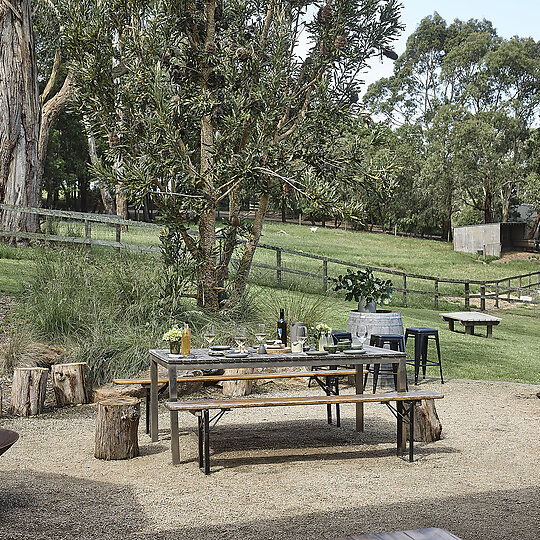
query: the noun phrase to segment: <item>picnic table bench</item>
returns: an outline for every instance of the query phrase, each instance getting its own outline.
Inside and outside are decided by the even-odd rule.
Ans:
[[[409,423],[409,462],[414,461],[414,412],[415,406],[418,401],[444,398],[443,394],[424,391],[408,391],[404,392],[392,392],[376,394],[358,394],[315,396],[248,398],[216,399],[165,402],[165,406],[170,412],[187,411],[198,417],[198,436],[199,466],[206,474],[210,474],[210,452],[209,448],[210,440],[211,422],[213,428],[222,416],[231,409],[257,407],[316,405],[361,404],[370,402],[383,403],[392,411],[397,420],[397,454],[401,457],[405,451],[403,433],[403,422]],[[219,410],[211,419],[209,410]],[[391,402],[396,402],[396,407],[392,406]],[[408,405],[407,410],[402,405]]]
[[[465,328],[465,333],[469,335],[474,335],[474,326],[486,326],[486,337],[492,337],[492,327],[499,324],[502,319],[484,313],[474,312],[452,312],[448,313],[439,313],[443,320],[449,323],[449,331],[456,331],[454,325],[455,322],[460,322]]]

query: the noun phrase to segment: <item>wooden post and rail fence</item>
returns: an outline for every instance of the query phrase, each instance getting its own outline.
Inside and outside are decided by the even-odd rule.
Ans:
[[[337,279],[329,274],[329,264],[360,269],[370,269],[376,273],[394,276],[400,283],[393,286],[394,291],[401,293],[403,306],[407,307],[409,294],[432,296],[435,308],[439,308],[439,300],[443,298],[462,299],[466,309],[470,309],[472,300],[479,300],[478,305],[481,311],[486,311],[486,300],[493,300],[494,307],[500,307],[500,301],[532,305],[535,311],[540,304],[540,270],[497,280],[468,280],[421,275],[408,273],[398,270],[356,263],[282,247],[259,243],[258,249],[275,251],[276,265],[254,261],[252,267],[275,271],[275,281],[279,287],[283,285],[287,274],[308,277],[319,282],[323,292],[327,292],[331,283]],[[156,224],[122,219],[118,216],[13,206],[0,204],[0,210],[34,214],[42,217],[42,232],[20,232],[0,231],[0,237],[42,241],[48,244],[53,242],[84,245],[90,249],[95,245],[117,249],[126,249],[153,252],[161,252],[159,245],[146,245],[122,242],[122,233],[128,231],[130,227],[142,227],[159,231],[162,227]],[[52,224],[53,218],[84,223],[84,236],[73,236],[53,234]],[[296,256],[296,258],[320,261],[320,272],[313,272],[292,268],[285,265],[283,259],[284,254]],[[92,235],[94,223],[115,228],[115,240],[103,240]],[[441,292],[441,284],[453,284],[459,287],[463,286],[463,291]],[[424,289],[413,288],[409,285],[413,279],[427,284]],[[472,292],[473,286],[477,292]]]

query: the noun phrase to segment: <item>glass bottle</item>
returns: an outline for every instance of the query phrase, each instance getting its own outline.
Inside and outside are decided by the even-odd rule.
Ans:
[[[181,340],[181,354],[188,357],[191,353],[191,332],[188,324],[184,322],[184,328]]]
[[[318,349],[319,351],[323,351],[325,350],[325,346],[328,344],[327,339],[326,332],[322,331],[320,334],[318,345]]]
[[[284,310],[282,307],[280,310],[280,319],[278,320],[277,327],[277,337],[283,344],[285,347],[287,344],[287,322],[284,317]]]

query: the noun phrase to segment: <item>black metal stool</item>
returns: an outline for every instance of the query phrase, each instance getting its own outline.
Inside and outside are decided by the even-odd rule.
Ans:
[[[425,379],[426,369],[427,366],[439,366],[440,371],[441,383],[444,384],[441,359],[438,331],[437,329],[422,327],[414,327],[410,328],[407,328],[405,334],[405,344],[409,335],[414,336],[415,342],[414,362],[408,362],[409,365],[414,365],[415,375],[415,384],[418,384],[418,380],[420,365],[422,362],[422,367],[423,379]],[[428,361],[427,356],[428,340],[434,339],[437,349],[438,361]]]
[[[389,344],[391,350],[405,352],[405,339],[403,335],[399,334],[371,334],[370,345],[383,348],[385,344]],[[376,393],[376,389],[380,372],[393,375],[395,387],[397,391],[397,365],[392,363],[392,370],[381,370],[381,364],[374,364],[372,368],[367,366],[368,373],[365,375],[364,386],[365,387],[367,383],[368,374],[372,372],[373,380],[373,393]]]

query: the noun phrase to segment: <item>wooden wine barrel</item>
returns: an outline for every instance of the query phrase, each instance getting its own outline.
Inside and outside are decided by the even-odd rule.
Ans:
[[[351,333],[354,341],[355,330],[360,325],[365,325],[367,329],[368,335],[367,343],[370,343],[371,334],[387,334],[404,335],[403,323],[400,312],[378,312],[374,313],[366,312],[350,311],[347,327],[347,331]],[[381,371],[379,377],[379,385],[393,386],[393,378],[390,374],[392,370],[391,364],[385,364],[381,366]]]
[[[402,318],[400,312],[380,312],[372,313],[366,312],[350,311],[347,327],[347,331],[352,333],[353,337],[356,328],[360,325],[365,325],[368,331],[368,344],[371,334],[397,334],[402,335],[404,334]]]

